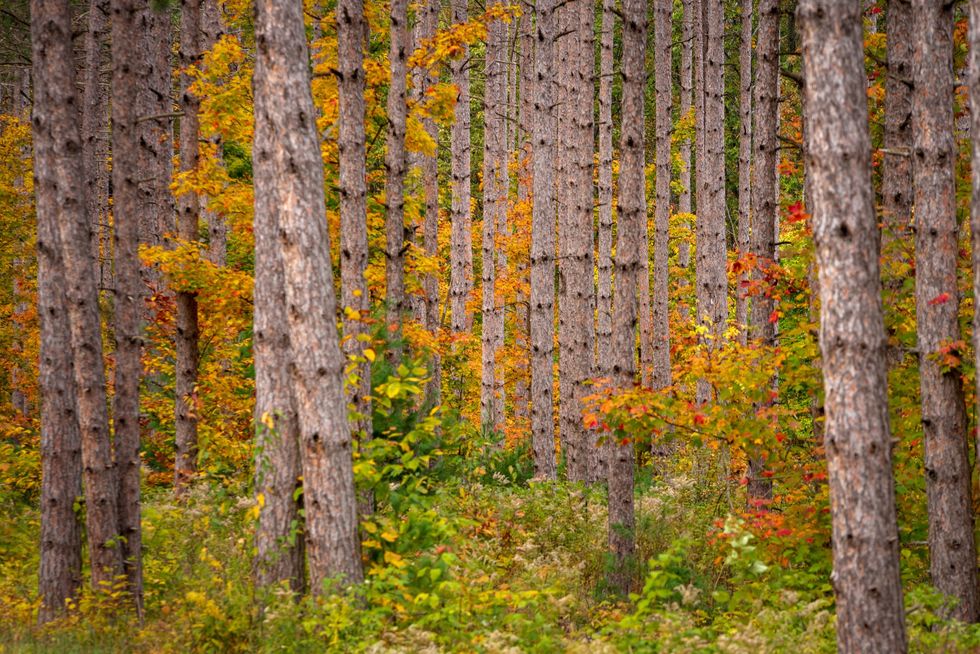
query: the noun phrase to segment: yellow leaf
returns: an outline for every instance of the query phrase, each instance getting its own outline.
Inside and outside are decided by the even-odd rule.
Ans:
[[[384,558],[385,562],[390,564],[398,568],[404,568],[407,564],[404,560],[399,554],[389,551],[385,551]]]
[[[386,530],[380,534],[381,538],[389,542],[393,542],[397,540],[398,534],[392,531]]]
[[[376,358],[376,354],[373,349],[367,348],[362,351],[364,355],[372,364]]]

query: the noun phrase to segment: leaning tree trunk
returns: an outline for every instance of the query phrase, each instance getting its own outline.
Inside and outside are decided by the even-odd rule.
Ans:
[[[889,0],[886,13],[887,31],[887,76],[885,85],[884,116],[885,123],[881,189],[882,197],[882,244],[883,254],[891,250],[888,244],[904,242],[909,234],[913,195],[912,164],[911,150],[912,144],[912,78],[913,32],[911,0]],[[896,280],[891,284],[896,286],[901,283]]]
[[[451,277],[449,295],[452,328],[455,333],[468,332],[472,325],[472,315],[467,309],[467,303],[473,287],[472,235],[470,198],[471,194],[471,163],[469,49],[464,47],[462,54],[451,62],[451,79],[458,89],[457,103],[454,109],[454,120],[451,130],[451,163],[452,185],[451,218],[451,244],[450,263]],[[467,0],[452,0],[453,22],[459,24],[467,21]]]
[[[115,456],[118,478],[118,518],[121,541],[119,545],[128,581],[138,612],[142,612],[142,586],[140,508],[140,454],[139,393],[142,370],[141,359],[144,286],[138,252],[140,240],[140,219],[143,214],[139,186],[142,173],[138,113],[141,84],[145,83],[136,64],[142,59],[140,39],[134,37],[138,32],[139,12],[148,10],[137,0],[112,0],[112,178],[115,257],[114,330],[116,343],[113,409]]]
[[[402,353],[400,328],[406,308],[405,285],[405,251],[404,184],[407,167],[407,157],[405,144],[407,113],[407,58],[410,45],[408,27],[407,0],[393,0],[391,7],[390,69],[391,77],[387,101],[387,149],[385,157],[386,177],[385,181],[386,215],[386,320],[390,328],[394,328],[393,335],[394,341],[389,345],[388,356],[393,363],[399,361]]]
[[[697,254],[696,267],[697,289],[697,310],[699,322],[707,329],[706,345],[710,351],[719,346],[726,328],[728,314],[727,291],[725,214],[726,210],[725,194],[724,101],[724,12],[721,0],[702,0],[704,7],[703,107],[703,150],[698,152],[699,166],[703,181],[699,182],[697,214]],[[711,397],[711,389],[703,382],[698,385],[698,399],[703,402]]]
[[[322,162],[316,125],[301,1],[263,0],[256,5],[256,39],[259,44],[254,77],[255,119],[254,163],[256,194],[270,197],[283,267],[290,350],[288,370],[295,396],[300,433],[304,507],[311,584],[314,594],[326,591],[326,582],[336,577],[343,584],[360,582],[362,577],[352,463],[351,436],[343,387],[344,360],[340,350],[335,318],[335,301],[326,222]]]
[[[749,252],[751,225],[751,198],[752,182],[751,178],[752,146],[752,86],[753,14],[754,0],[741,0],[741,39],[739,53],[739,109],[740,119],[738,173],[738,225],[736,239],[737,256],[743,257]],[[744,272],[740,272],[735,291],[735,323],[739,331],[738,341],[743,345],[747,344],[748,328],[748,296],[746,291],[747,277]]]
[[[670,385],[672,379],[670,353],[669,316],[669,234],[672,162],[671,150],[672,100],[672,2],[668,0],[657,0],[654,8],[655,24],[654,28],[656,107],[656,189],[653,290],[653,366],[651,379],[654,389],[663,389]]]
[[[764,289],[767,273],[776,262],[776,239],[775,226],[778,218],[777,185],[776,171],[778,140],[779,26],[779,0],[760,0],[758,8],[757,65],[753,111],[755,118],[751,208],[752,212],[751,247],[756,259],[753,276],[759,288]],[[776,324],[772,316],[774,303],[771,292],[764,290],[752,298],[750,322],[752,337],[766,347],[774,347],[776,339]],[[750,448],[747,494],[750,501],[771,500],[773,491],[771,478],[764,477],[765,457],[757,448]]]
[[[967,420],[961,371],[944,366],[938,358],[940,349],[959,340],[957,271],[958,235],[954,181],[956,153],[953,131],[953,4],[916,0],[912,2],[915,39],[913,64],[914,86],[912,105],[914,131],[914,197],[916,224],[916,315],[929,528],[930,570],[933,583],[939,591],[959,600],[952,615],[965,622],[975,622],[980,611],[967,440]]]
[[[556,218],[554,199],[554,164],[555,110],[552,105],[555,23],[555,0],[538,0],[536,5],[534,122],[533,127],[533,181],[530,268],[531,418],[532,444],[536,477],[553,480],[556,476],[553,397],[554,369],[555,238]]]
[[[623,0],[622,119],[620,137],[620,162],[617,247],[615,261],[613,365],[614,381],[619,388],[627,389],[636,382],[636,345],[638,276],[643,270],[643,224],[646,219],[644,160],[644,96],[646,37],[647,28],[646,5],[642,0]],[[609,500],[608,541],[613,560],[610,584],[624,594],[629,592],[635,548],[633,445],[628,439],[625,444],[614,445],[609,467]],[[622,434],[615,433],[610,436],[617,440]]]
[[[176,447],[174,488],[178,497],[184,495],[196,472],[198,447],[197,416],[193,401],[199,363],[199,333],[197,295],[195,291],[181,291],[176,294],[176,328],[175,341],[176,359],[175,382],[175,441]],[[183,115],[180,122],[180,169],[183,174],[197,169],[199,155],[199,125],[198,112],[201,101],[189,90],[193,79],[186,71],[188,67],[197,64],[200,56],[200,35],[201,9],[199,0],[182,0],[181,15],[180,64],[183,71],[180,77],[180,104]],[[185,247],[196,247],[198,238],[200,203],[196,192],[186,192],[177,199],[178,206],[177,235]]]
[[[831,499],[834,589],[837,600],[837,645],[841,654],[905,652],[906,642],[899,564],[899,553],[884,354],[886,345],[880,289],[877,230],[870,176],[870,145],[860,3],[852,0],[801,0],[797,13],[802,30],[802,48],[806,73],[805,106],[808,111],[808,165],[812,178],[813,210],[821,302],[821,347],[826,398],[826,448]]]
[[[488,26],[486,58],[484,109],[485,149],[483,167],[482,292],[482,316],[481,417],[483,424],[495,430],[502,429],[504,420],[503,371],[496,360],[499,350],[503,343],[503,308],[495,293],[498,262],[497,232],[506,210],[506,192],[507,188],[506,167],[505,115],[506,109],[506,24],[496,20]]]
[[[63,217],[63,206],[57,203],[57,179],[52,179],[54,158],[58,155],[52,135],[36,132],[34,138],[34,162],[37,241],[37,296],[40,327],[40,353],[38,373],[41,398],[41,439],[40,564],[38,579],[40,604],[38,618],[42,624],[61,616],[66,610],[66,600],[75,600],[81,583],[82,545],[79,518],[74,509],[76,498],[82,494],[81,448],[65,292],[65,280],[58,223]],[[36,69],[35,77],[41,84],[35,92],[36,125],[44,126],[47,119],[45,102],[52,98],[41,93],[46,89]],[[42,66],[46,63],[34,58],[35,66]]]
[[[348,398],[358,416],[352,423],[352,429],[368,439],[372,436],[371,394],[371,363],[363,354],[368,345],[369,332],[367,320],[370,312],[370,296],[365,276],[369,255],[366,202],[365,94],[366,81],[363,65],[363,50],[368,28],[364,15],[364,0],[343,0],[337,4],[338,73],[339,81],[339,123],[338,140],[339,162],[341,303],[343,312],[344,350],[347,356],[359,358],[355,381],[348,386]]]
[[[31,6],[32,62],[34,83],[33,138],[35,149],[35,188],[38,195],[45,194],[46,200],[40,204],[50,208],[49,220],[57,226],[64,272],[66,301],[71,343],[74,382],[72,390],[76,398],[82,447],[83,480],[85,489],[86,521],[93,588],[98,589],[111,582],[123,571],[118,538],[117,479],[110,446],[105,374],[103,361],[95,262],[92,256],[93,225],[85,212],[82,141],[78,128],[78,104],[72,60],[70,14],[67,2],[33,0]]]
[[[612,96],[614,60],[614,24],[616,7],[614,0],[603,0],[602,21],[600,36],[600,70],[598,104],[599,108],[598,117],[598,225],[596,359],[596,372],[599,378],[608,378],[611,372],[612,324],[612,254],[613,232],[613,141]]]

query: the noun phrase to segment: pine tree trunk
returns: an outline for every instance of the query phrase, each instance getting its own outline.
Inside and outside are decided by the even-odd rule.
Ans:
[[[750,250],[752,171],[751,167],[752,159],[753,134],[752,93],[753,8],[754,0],[741,0],[741,38],[739,54],[739,108],[740,116],[738,178],[738,226],[736,242],[737,256],[744,257]],[[735,291],[735,323],[739,331],[739,342],[743,345],[747,344],[748,328],[748,308],[749,300],[746,293],[747,277],[745,273],[740,273],[738,277],[738,285]]]
[[[887,31],[887,52],[888,64],[884,105],[884,156],[882,164],[882,252],[890,250],[889,243],[906,240],[909,235],[913,196],[912,163],[911,151],[912,143],[912,41],[912,9],[910,0],[889,0],[886,13]]]
[[[594,286],[592,165],[594,153],[593,138],[593,28],[594,19],[593,4],[584,1],[566,5],[562,10],[569,33],[561,39],[569,41],[563,47],[567,57],[566,94],[568,105],[559,134],[559,148],[566,160],[565,172],[558,179],[559,192],[562,196],[562,210],[559,216],[559,313],[558,324],[560,400],[559,410],[562,439],[566,447],[569,479],[575,481],[594,481],[596,473],[596,448],[591,435],[584,429],[582,417],[582,400],[589,392],[585,383],[592,375],[595,333],[594,320],[595,290]],[[582,102],[580,98],[590,98],[590,102]]]
[[[366,204],[365,75],[363,67],[363,50],[368,28],[364,15],[364,0],[343,0],[337,4],[338,71],[339,83],[339,125],[338,140],[339,162],[341,303],[343,310],[344,350],[348,357],[353,356],[363,359],[356,369],[357,382],[348,386],[348,399],[360,417],[352,423],[352,429],[364,439],[372,436],[371,394],[371,363],[362,354],[369,344],[365,340],[369,335],[367,321],[370,311],[370,296],[365,276],[369,254]]]
[[[498,431],[502,430],[504,421],[503,372],[496,359],[503,342],[503,309],[496,295],[496,279],[499,266],[497,239],[499,227],[505,221],[507,180],[506,171],[506,33],[506,25],[500,21],[494,21],[488,27],[486,58],[484,110],[484,131],[485,147],[483,169],[482,283],[482,314],[481,416],[484,425]]]
[[[972,189],[970,215],[972,254],[973,283],[974,297],[980,299],[980,110],[973,110],[970,114],[971,119],[970,128],[972,137]],[[967,73],[967,83],[970,94],[969,99],[971,108],[980,108],[980,0],[971,0],[969,4],[969,59]],[[974,301],[973,328],[972,332],[975,358],[980,362],[980,330],[975,327],[980,324],[980,302]],[[980,431],[976,434],[975,452],[980,452]],[[976,465],[980,466],[980,457],[975,459]]]
[[[599,143],[598,162],[598,201],[597,316],[596,339],[596,374],[601,378],[609,378],[612,367],[612,254],[613,232],[613,141],[612,94],[614,67],[614,26],[616,6],[614,0],[604,0],[600,36],[600,72],[598,101],[599,111],[598,139]]]
[[[386,318],[393,340],[389,346],[388,358],[395,363],[401,359],[402,351],[400,340],[403,315],[407,308],[405,293],[405,250],[404,185],[407,168],[407,157],[405,144],[407,113],[407,61],[410,45],[408,26],[407,0],[393,0],[391,7],[390,69],[391,77],[387,101],[387,111],[388,121],[385,162],[386,171],[385,188],[386,206]]]
[[[57,188],[52,185],[53,159],[57,154],[51,134],[34,132],[34,164],[37,231],[37,312],[40,323],[40,353],[38,373],[41,399],[41,456],[42,472],[40,505],[41,517],[39,584],[40,604],[38,618],[41,625],[62,615],[66,609],[66,600],[75,599],[81,584],[82,547],[81,526],[73,505],[82,492],[81,446],[73,374],[72,353],[66,304],[64,271],[58,221],[63,218],[62,206],[57,203]],[[35,58],[35,75],[40,83],[36,91],[35,110],[40,127],[47,121],[45,104],[52,96],[42,94],[45,88],[37,67],[47,64]],[[45,17],[35,14],[38,20]]]
[[[775,226],[778,219],[777,182],[776,174],[778,142],[779,22],[779,0],[758,0],[757,68],[753,109],[755,120],[751,207],[752,213],[751,247],[756,259],[753,276],[759,287],[764,287],[768,270],[776,263],[776,237]],[[775,305],[770,294],[761,293],[752,298],[750,333],[765,347],[774,347],[776,343],[776,323],[771,317]],[[749,462],[747,495],[750,501],[767,500],[772,498],[772,480],[762,476],[765,466],[765,456],[754,448],[749,453]]]
[[[939,349],[959,339],[957,272],[958,235],[954,181],[955,147],[953,127],[952,3],[912,1],[915,40],[913,60],[914,90],[912,97],[914,136],[914,196],[916,223],[916,313],[929,526],[930,572],[935,588],[959,601],[952,615],[965,622],[976,622],[980,612],[966,428],[967,418],[960,370],[944,370],[937,358]]]
[[[533,182],[530,268],[531,423],[532,443],[536,478],[551,479],[556,478],[553,387],[554,383],[555,243],[556,218],[554,198],[555,130],[555,110],[552,103],[555,26],[555,0],[536,0],[534,123],[533,128]]]
[[[138,122],[140,165],[144,173],[139,181],[142,209],[139,215],[139,241],[151,245],[160,245],[165,234],[174,232],[176,211],[174,197],[170,188],[173,174],[174,137],[173,120],[173,26],[169,9],[158,11],[150,6],[156,3],[140,0],[137,7],[138,14],[134,27],[144,40],[138,53],[144,70],[136,71],[140,84]],[[156,268],[146,266],[143,270],[143,278],[152,289],[159,285],[159,274]]]
[[[685,117],[691,112],[693,97],[693,72],[694,12],[697,0],[683,0],[683,15],[679,86],[680,116]],[[692,172],[692,143],[690,138],[685,138],[678,145],[679,155],[683,164],[679,180],[682,189],[678,197],[678,214],[692,214],[692,183],[694,179]],[[678,242],[677,255],[677,265],[686,272],[690,267],[690,243],[685,237]],[[687,294],[684,292],[684,299],[679,305],[681,316],[686,320],[689,316]],[[676,283],[685,292],[688,286],[686,278],[680,277]],[[689,224],[685,223],[685,227],[690,228]]]
[[[670,385],[672,379],[670,353],[669,314],[669,232],[672,165],[671,146],[672,108],[672,2],[668,0],[656,0],[654,12],[655,17],[654,44],[655,51],[656,123],[656,191],[653,288],[653,358],[652,381],[654,389],[661,389]]]
[[[118,519],[121,541],[120,547],[128,582],[139,612],[142,608],[141,532],[140,525],[140,418],[139,391],[141,378],[142,320],[144,313],[144,286],[138,254],[141,233],[140,220],[144,213],[139,190],[141,171],[140,132],[137,110],[142,80],[137,64],[144,55],[137,35],[140,11],[149,11],[133,0],[113,0],[112,5],[112,178],[115,257],[114,330],[116,343],[113,411],[115,456],[118,479]]]
[[[255,115],[255,195],[266,194],[272,199],[283,271],[290,346],[289,375],[295,395],[300,434],[304,505],[311,585],[315,594],[325,591],[325,581],[337,576],[342,584],[360,582],[362,576],[352,464],[352,445],[343,386],[344,360],[341,353],[335,319],[336,306],[330,262],[323,185],[323,166],[315,124],[302,2],[263,0],[256,6],[256,39],[258,46],[254,79]]]
[[[208,259],[217,266],[222,267],[226,265],[227,257],[227,242],[228,226],[222,215],[215,211],[207,209],[207,199],[202,199],[201,213],[208,226]],[[221,7],[218,0],[201,0],[201,20],[200,24],[201,36],[200,46],[202,51],[211,50],[224,34],[225,26]],[[220,145],[220,137],[216,135],[211,137],[212,142]]]
[[[825,443],[830,487],[834,569],[832,580],[837,600],[837,642],[840,653],[905,652],[906,644],[899,566],[899,546],[892,469],[885,362],[885,342],[878,259],[878,232],[873,207],[861,12],[859,2],[836,0],[802,0],[796,13],[802,31],[810,148],[807,163],[812,175],[813,211],[821,303],[821,345],[827,412]]]
[[[174,487],[178,497],[184,495],[197,470],[197,413],[193,402],[199,362],[199,334],[197,296],[195,292],[183,291],[176,295],[177,312],[175,341],[176,359],[175,404],[175,440],[176,446]],[[183,115],[180,122],[180,172],[192,171],[198,166],[199,150],[199,99],[190,92],[191,77],[183,72],[180,77],[180,104]],[[180,64],[182,69],[198,63],[200,55],[200,0],[181,0]],[[190,248],[197,244],[201,203],[196,193],[190,192],[177,197],[178,213],[177,234],[180,240]]]
[[[698,153],[700,173],[703,181],[699,181],[697,216],[697,254],[696,267],[698,320],[708,331],[707,347],[711,350],[720,345],[726,326],[728,314],[727,291],[725,214],[726,210],[725,193],[724,126],[725,119],[724,93],[724,53],[723,42],[724,14],[721,0],[702,0],[705,7],[704,15],[703,130],[704,149]],[[701,383],[698,389],[698,399],[703,402],[712,396],[707,384]]]
[[[110,447],[105,375],[103,362],[95,262],[92,256],[93,225],[85,212],[82,141],[78,130],[77,99],[72,61],[70,16],[67,2],[33,0],[31,4],[32,56],[34,86],[33,137],[35,152],[35,190],[48,199],[40,204],[51,208],[50,224],[57,224],[62,257],[74,379],[72,391],[76,397],[81,437],[87,532],[93,587],[97,589],[123,572],[120,550],[115,544],[119,534],[116,473]]]
[[[454,110],[454,120],[451,130],[451,159],[452,187],[451,222],[451,256],[450,308],[453,331],[457,333],[468,332],[472,326],[472,316],[466,306],[473,287],[472,235],[470,202],[471,190],[470,98],[469,51],[466,47],[462,54],[451,62],[452,81],[458,88],[457,103]],[[467,0],[452,0],[453,22],[459,24],[467,21]]]
[[[645,3],[641,0],[623,0],[622,119],[620,137],[620,163],[618,221],[618,237],[615,262],[615,280],[613,304],[613,378],[618,387],[624,388],[632,387],[636,379],[636,345],[638,277],[643,269],[643,224],[646,219],[644,160],[644,97],[647,20]],[[634,474],[633,469],[634,452],[632,442],[614,443],[609,468],[609,518],[608,543],[614,561],[609,583],[625,595],[630,590],[635,554]],[[615,432],[608,435],[616,441],[626,434]]]
[[[86,181],[86,214],[91,217],[96,237],[92,239],[93,252],[98,264],[98,281],[100,289],[110,286],[111,267],[108,260],[111,247],[105,247],[105,264],[102,258],[102,235],[104,229],[107,238],[111,232],[108,215],[109,183],[109,140],[106,135],[109,129],[109,106],[107,92],[109,85],[103,70],[109,59],[107,43],[109,35],[109,0],[89,0],[88,19],[85,41],[85,70],[82,117],[82,128]]]

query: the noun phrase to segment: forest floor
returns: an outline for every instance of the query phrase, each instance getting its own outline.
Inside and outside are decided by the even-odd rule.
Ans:
[[[362,523],[367,580],[356,595],[330,594],[299,600],[281,588],[258,597],[249,580],[255,503],[243,481],[201,482],[185,505],[174,504],[168,489],[149,490],[144,502],[145,622],[141,625],[130,615],[109,610],[118,597],[85,593],[70,618],[42,629],[35,627],[38,514],[35,507],[11,497],[2,498],[7,519],[0,524],[0,652],[332,652],[409,653],[630,652],[819,653],[835,651],[833,601],[829,580],[829,546],[824,535],[796,537],[782,524],[782,511],[743,511],[736,507],[738,484],[726,481],[717,466],[691,467],[683,456],[653,476],[647,466],[637,486],[638,545],[635,592],[628,598],[615,595],[605,584],[607,531],[604,490],[570,483],[543,483],[530,480],[514,456],[497,453],[452,483],[420,484]],[[941,603],[919,582],[917,566],[910,566],[906,587],[911,651],[919,652],[980,652],[980,629],[938,619]]]

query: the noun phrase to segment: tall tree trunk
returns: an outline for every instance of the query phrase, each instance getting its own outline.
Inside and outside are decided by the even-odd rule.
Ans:
[[[82,492],[81,445],[73,377],[73,365],[65,293],[65,280],[58,221],[63,218],[63,206],[57,203],[57,179],[52,179],[54,158],[59,155],[52,133],[36,131],[34,141],[35,196],[37,228],[37,290],[40,333],[39,383],[41,398],[41,456],[42,472],[40,505],[41,517],[39,584],[39,622],[43,624],[64,614],[67,601],[76,598],[81,582],[82,549],[81,526],[73,505]],[[39,83],[35,96],[36,126],[45,128],[50,92],[44,95],[46,81],[37,76]],[[35,67],[41,67],[48,63],[34,58]],[[49,128],[60,129],[59,125],[51,124]]]
[[[969,46],[968,78],[967,82],[970,94],[971,120],[970,126],[972,139],[972,189],[970,215],[972,254],[973,283],[974,297],[980,299],[980,0],[971,0],[969,4],[969,30],[968,34]],[[975,359],[980,362],[980,331],[977,327],[980,323],[980,302],[975,301],[972,333]],[[980,431],[976,435],[975,452],[980,452]],[[980,457],[975,457],[976,465],[980,466]],[[980,396],[978,396],[978,406],[980,406]]]
[[[554,366],[555,240],[556,216],[554,199],[555,129],[555,111],[552,101],[555,28],[555,0],[538,0],[536,4],[534,121],[533,126],[533,181],[530,268],[531,420],[532,444],[536,477],[548,479],[556,478],[553,387],[554,381]]]
[[[255,116],[255,193],[271,197],[283,270],[290,345],[289,374],[295,394],[300,434],[304,505],[312,591],[323,592],[328,579],[339,576],[341,583],[356,583],[362,579],[351,449],[352,445],[343,386],[344,361],[341,353],[335,319],[335,302],[325,215],[322,162],[316,129],[302,2],[263,0],[256,5],[256,40],[258,48],[254,78]]]
[[[108,283],[111,272],[109,261],[110,246],[106,243],[103,261],[103,230],[107,240],[111,232],[108,215],[109,181],[109,140],[106,135],[109,128],[109,104],[106,90],[109,85],[102,70],[108,62],[109,0],[90,0],[88,10],[88,21],[85,42],[85,71],[82,116],[82,128],[86,181],[86,212],[91,218],[95,232],[93,240],[93,252],[98,264],[98,280],[100,289],[112,285]]]
[[[338,143],[339,159],[341,304],[343,308],[344,351],[348,355],[362,358],[356,369],[357,382],[348,386],[348,398],[359,418],[352,422],[352,429],[368,439],[372,436],[371,394],[371,362],[363,356],[369,334],[366,320],[370,312],[370,296],[365,276],[369,254],[366,203],[365,88],[366,83],[363,65],[363,50],[368,28],[364,15],[364,0],[343,0],[337,4],[338,71],[339,81],[339,122]]]
[[[915,39],[913,62],[914,86],[912,101],[914,132],[914,196],[916,224],[916,313],[929,526],[930,570],[933,584],[943,593],[955,597],[959,602],[952,615],[965,622],[975,622],[980,611],[966,430],[967,420],[961,374],[958,370],[944,370],[937,358],[938,349],[959,339],[957,273],[958,233],[954,187],[954,168],[956,153],[953,132],[952,2],[941,3],[912,0]]]
[[[752,212],[751,247],[756,259],[753,276],[760,288],[764,286],[768,271],[776,262],[776,235],[775,226],[778,219],[777,182],[776,173],[778,146],[779,18],[779,0],[758,0],[757,67],[753,111],[755,118],[751,208]],[[776,325],[771,315],[774,308],[773,297],[766,291],[753,297],[750,317],[752,337],[767,347],[775,347]],[[749,463],[747,495],[750,501],[772,499],[772,480],[762,475],[765,465],[765,456],[754,448],[749,453]]]
[[[813,212],[821,297],[821,346],[827,413],[825,442],[830,486],[834,573],[832,579],[837,600],[837,645],[841,654],[907,651],[899,567],[899,546],[893,482],[885,362],[885,341],[878,258],[878,238],[870,176],[870,145],[860,3],[848,0],[801,0],[796,13],[802,31],[809,141],[808,164],[812,176]]]
[[[679,86],[680,114],[683,118],[691,112],[693,97],[693,86],[694,18],[693,14],[697,6],[697,0],[683,0],[682,41],[680,59],[680,73]],[[692,172],[692,142],[688,136],[679,143],[678,150],[683,165],[680,175],[679,182],[682,188],[678,197],[678,213],[683,214],[692,214],[692,183],[694,179]],[[690,244],[686,238],[678,242],[677,257],[677,265],[686,272],[690,266]],[[680,307],[681,315],[686,319],[690,316],[686,297]],[[687,280],[681,276],[677,285],[683,289],[687,288]]]
[[[566,170],[558,181],[564,204],[559,215],[559,311],[558,325],[561,435],[568,455],[568,476],[572,481],[594,481],[596,469],[595,447],[590,434],[584,429],[582,417],[582,399],[588,394],[586,382],[592,375],[595,333],[594,322],[595,290],[594,286],[592,165],[594,153],[593,138],[593,37],[594,9],[591,3],[582,1],[563,8],[569,33],[562,38],[567,56],[567,122],[559,132],[560,149],[567,154]]]
[[[140,219],[143,214],[139,188],[141,172],[140,133],[137,110],[140,98],[141,72],[137,65],[143,55],[137,34],[140,13],[148,10],[142,0],[112,0],[112,172],[115,257],[114,330],[116,343],[113,409],[115,455],[118,478],[118,519],[121,544],[117,545],[122,555],[130,591],[133,595],[138,612],[142,612],[142,581],[140,513],[140,454],[139,391],[142,372],[141,357],[144,286],[138,254],[140,240]]]
[[[643,224],[646,219],[644,160],[644,99],[647,20],[646,3],[641,0],[623,0],[622,119],[620,137],[620,159],[618,229],[615,269],[613,337],[613,375],[616,385],[626,390],[636,382],[636,345],[638,276],[643,271]],[[635,553],[634,473],[633,468],[634,452],[632,442],[614,445],[609,468],[609,494],[608,543],[614,561],[609,583],[624,594],[629,592]],[[616,441],[623,434],[610,434]]]
[[[119,535],[116,473],[110,447],[105,375],[103,361],[95,262],[92,256],[93,225],[85,212],[84,162],[77,110],[78,105],[72,61],[70,14],[67,2],[32,0],[31,7],[32,58],[34,84],[33,137],[35,152],[35,192],[46,197],[39,205],[50,209],[49,224],[57,224],[64,270],[66,302],[70,332],[74,381],[72,391],[76,398],[81,436],[87,531],[93,586],[97,590],[123,572],[120,548],[115,546]]]
[[[671,144],[672,109],[672,2],[668,0],[656,0],[654,11],[655,18],[654,43],[655,50],[656,124],[656,192],[653,291],[653,360],[652,381],[654,389],[661,389],[670,385],[672,379],[670,353],[669,314],[669,232],[672,165]]]
[[[193,402],[199,362],[199,331],[197,297],[194,291],[181,291],[176,296],[177,311],[175,340],[176,360],[175,399],[175,437],[176,449],[174,487],[178,497],[184,495],[197,470],[197,413]],[[180,171],[186,173],[197,168],[199,154],[199,125],[198,112],[201,101],[189,90],[193,79],[183,71],[180,77],[180,104],[183,115],[180,122]],[[181,0],[180,66],[184,70],[198,63],[201,51],[200,42],[200,0]],[[178,199],[178,237],[188,247],[195,247],[198,239],[200,202],[196,192],[183,193]]]
[[[208,226],[208,259],[217,266],[225,266],[227,258],[227,242],[228,226],[221,214],[207,208],[207,199],[202,199],[201,213]],[[202,51],[211,50],[224,34],[225,25],[219,0],[201,0],[201,20],[200,24],[201,36],[200,46]],[[220,137],[216,135],[211,137],[212,142],[220,145]]]
[[[616,6],[614,0],[603,0],[602,19],[600,34],[600,72],[598,102],[599,109],[598,122],[598,230],[596,360],[596,374],[601,378],[609,378],[612,367],[612,255],[613,233],[613,143],[612,94],[614,67],[614,26]]]
[[[882,245],[883,252],[890,250],[889,243],[906,240],[909,233],[913,198],[912,161],[911,153],[912,141],[912,74],[913,36],[912,9],[910,0],[890,0],[887,6],[886,18],[887,28],[887,55],[888,61],[884,107],[884,158],[882,164],[882,212],[883,216]]]
[[[737,256],[744,257],[750,250],[752,171],[752,97],[753,79],[752,75],[753,25],[753,10],[754,0],[741,0],[741,39],[739,53],[739,108],[740,116],[738,178],[738,226],[736,242]],[[735,294],[735,322],[739,332],[739,342],[743,345],[747,344],[748,328],[748,297],[745,287],[747,279],[746,273],[740,273]]]
[[[173,56],[173,26],[169,9],[158,11],[152,8],[156,3],[140,0],[137,8],[138,16],[135,28],[144,40],[139,54],[143,69],[135,72],[140,80],[138,125],[141,166],[145,174],[140,176],[139,187],[142,198],[142,209],[139,215],[139,240],[150,245],[160,245],[164,234],[174,232],[176,211],[174,196],[170,188],[173,174]],[[149,286],[155,287],[160,279],[156,269],[148,267],[143,269],[143,277]]]
[[[471,190],[470,97],[469,48],[464,48],[463,54],[451,62],[452,81],[458,87],[458,97],[454,112],[454,120],[451,130],[451,159],[452,187],[451,222],[451,262],[450,307],[453,331],[457,333],[468,332],[472,326],[472,316],[466,305],[473,287],[472,235],[470,202]],[[467,0],[452,0],[453,22],[459,24],[467,21]]]
[[[497,234],[501,222],[505,221],[507,180],[506,173],[506,69],[506,24],[495,20],[488,27],[486,58],[484,110],[484,131],[485,147],[483,171],[482,288],[483,323],[482,328],[481,415],[484,425],[496,430],[502,429],[504,420],[503,371],[495,359],[503,342],[503,309],[496,296],[496,282],[498,262]]]
[[[407,58],[410,46],[408,26],[407,0],[393,0],[391,5],[390,60],[391,79],[387,101],[388,122],[385,160],[386,174],[385,184],[386,212],[386,320],[394,340],[389,346],[388,354],[390,361],[398,361],[401,357],[401,324],[407,307],[405,293],[405,265],[404,183],[407,167],[407,157],[405,144],[407,113]]]
[[[696,264],[698,321],[707,328],[709,336],[707,343],[709,350],[718,347],[723,337],[728,317],[727,292],[725,211],[726,207],[725,196],[724,107],[724,51],[723,42],[724,14],[721,0],[702,0],[704,6],[704,71],[703,76],[704,94],[703,129],[704,150],[698,154],[703,182],[699,182],[697,230],[697,259]],[[702,382],[698,389],[698,400],[704,401],[711,397],[711,390]]]

